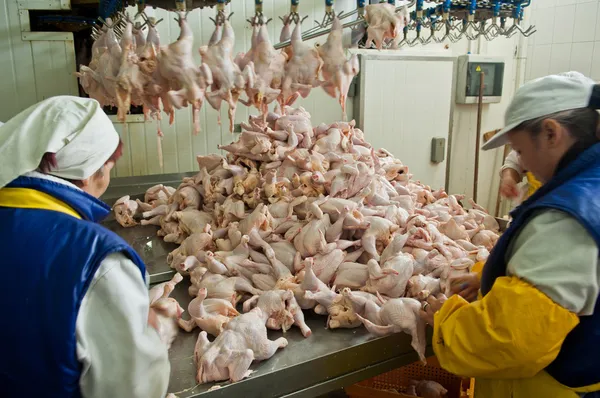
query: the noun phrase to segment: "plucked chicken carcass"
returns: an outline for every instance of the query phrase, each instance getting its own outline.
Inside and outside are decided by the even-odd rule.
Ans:
[[[282,110],[285,105],[292,105],[300,95],[306,99],[312,88],[317,87],[322,83],[319,80],[319,73],[323,64],[318,52],[315,48],[312,48],[302,41],[301,23],[299,21],[295,27],[291,36],[291,48],[292,54],[285,67],[285,76],[283,81],[281,94],[279,100]]]
[[[306,110],[283,107],[284,115],[271,113],[250,117],[237,141],[222,147],[228,156],[211,155],[198,157],[199,174],[185,179],[175,191],[158,186],[150,188],[143,203],[142,224],[150,222],[161,227],[158,233],[167,240],[181,245],[167,257],[171,266],[190,278],[189,294],[194,298],[188,309],[191,319],[177,321],[186,331],[199,326],[203,331],[196,348],[199,381],[240,380],[247,375],[251,361],[269,358],[283,343],[266,340],[266,327],[287,330],[295,323],[306,337],[312,333],[304,321],[304,310],[327,316],[326,326],[331,329],[359,327],[363,324],[375,335],[403,332],[411,334],[413,347],[424,358],[424,324],[418,315],[422,302],[431,294],[450,293],[454,279],[470,271],[475,261],[484,261],[497,238],[498,223],[474,203],[469,210],[463,207],[464,196],[447,194],[412,179],[408,167],[385,150],[372,148],[354,122],[339,122],[313,127]],[[234,307],[243,300],[245,313],[237,316]],[[208,333],[219,336],[212,344],[205,338]],[[128,213],[115,207],[125,218]]]
[[[265,325],[269,316],[259,308],[254,308],[249,312],[234,318],[225,325],[222,333],[211,343],[208,339],[205,331],[200,333],[194,352],[194,360],[198,368],[197,379],[199,383],[205,383],[213,381],[231,380],[233,383],[247,377],[252,373],[249,368],[254,359],[259,361],[269,359],[278,349],[286,347],[289,342],[284,338],[279,338],[273,341],[269,340],[267,336],[267,330]]]
[[[96,100],[103,106],[114,104],[114,99],[110,97],[103,84],[103,80],[99,70],[98,69],[98,65],[102,56],[107,50],[107,39],[109,35],[108,31],[111,30],[110,36],[115,35],[111,28],[107,27],[112,25],[112,21],[109,17],[106,24],[102,27],[100,35],[92,45],[92,56],[89,66],[81,65],[80,66],[79,72],[75,72],[75,76],[77,76],[82,87],[87,94],[92,98]]]
[[[339,19],[335,15],[331,28],[331,32],[326,41],[322,46],[318,47],[318,51],[323,61],[323,65],[321,70],[323,77],[323,82],[321,85],[325,92],[334,98],[338,97],[343,113],[343,119],[346,120],[346,100],[348,91],[353,78],[359,73],[359,66],[358,55],[355,54],[351,55],[350,59],[346,60],[345,51],[342,44],[343,27]]]
[[[177,41],[166,47],[162,47],[159,54],[158,63],[160,73],[169,83],[172,90],[168,92],[170,103],[178,109],[188,105],[192,105],[193,113],[194,130],[197,134],[200,130],[199,113],[205,97],[205,91],[208,86],[213,83],[213,77],[210,68],[204,62],[199,67],[195,65],[192,57],[193,45],[193,33],[186,20],[185,12],[178,12],[178,21],[181,31]]]
[[[231,24],[226,20],[223,25],[217,24],[209,45],[200,47],[199,51],[203,61],[208,67],[212,73],[212,78],[211,90],[206,96],[208,101],[215,110],[220,111],[222,101],[228,102],[229,108],[229,129],[232,133],[238,99],[242,91],[248,88],[253,88],[255,77],[254,65],[251,60],[241,71],[239,66],[234,62],[233,49],[235,42],[235,35]]]
[[[157,185],[150,187],[145,193],[143,202],[139,200],[135,200],[144,212],[152,211],[160,206],[167,205],[170,197],[175,193],[176,189],[172,187],[161,185],[163,184],[157,184]]]
[[[156,29],[156,20],[153,18],[147,18],[148,31],[144,46],[140,48],[138,43],[139,68],[146,77],[142,100],[144,108],[144,114],[146,119],[153,118],[157,120],[158,134],[162,136],[160,128],[161,112],[161,103],[162,109],[169,117],[169,122],[172,124],[174,120],[174,109],[168,94],[170,90],[169,81],[160,73],[160,69],[158,63],[158,54],[161,47],[159,34]]]
[[[150,77],[144,75],[141,71],[138,63],[139,59],[136,50],[136,42],[133,33],[133,26],[132,21],[128,20],[120,41],[121,51],[121,61],[118,73],[116,77],[116,86],[115,86],[118,111],[117,116],[119,121],[124,121],[132,103],[136,105],[141,105],[144,94],[144,89],[146,85],[146,80]]]
[[[112,210],[114,210],[115,218],[120,225],[124,227],[132,227],[138,224],[134,217],[140,213],[139,211],[140,207],[138,202],[131,200],[129,194],[117,200],[113,206]]]
[[[174,289],[176,284],[182,280],[181,274],[176,274],[171,281],[158,285],[152,288],[149,293],[150,301],[150,308],[156,312],[156,320],[158,324],[157,331],[162,342],[169,348],[176,337],[179,329],[177,323],[184,311],[176,300],[169,296]]]
[[[89,66],[80,66],[80,72],[76,73],[85,92],[92,98],[96,100],[103,106],[109,105],[113,106],[117,106],[116,93],[116,80],[121,62],[121,49],[113,28],[113,22],[109,17],[102,28],[102,32],[92,47],[92,59]]]
[[[285,332],[294,324],[298,326],[301,330],[303,335],[307,337],[311,335],[311,331],[304,321],[304,316],[296,301],[293,292],[289,290],[272,290],[263,293],[250,299],[244,303],[244,311],[249,312],[251,308],[260,308],[268,317],[266,324],[267,328],[277,330],[281,329]]]
[[[387,3],[380,4],[371,4],[366,6],[365,10],[366,12],[365,19],[368,24],[367,31],[367,40],[364,47],[369,49],[374,41],[377,49],[381,50],[384,44],[387,40],[391,40],[391,48],[396,49],[400,40],[400,36],[405,25],[406,21],[404,14],[397,14],[394,5]]]
[[[281,88],[283,81],[285,66],[288,58],[285,52],[280,51],[276,51],[270,41],[266,23],[254,26],[253,27],[252,47],[244,57],[237,62],[238,66],[243,70],[252,62],[254,66],[255,76],[254,87],[246,86],[246,93],[248,97],[248,101],[239,100],[247,106],[255,106],[265,117],[268,112],[268,105],[278,98],[281,92]]]
[[[420,318],[419,313],[421,309],[421,303],[415,299],[409,298],[396,298],[385,301],[378,311],[374,311],[372,319],[367,319],[358,315],[359,318],[370,332],[376,335],[381,336],[394,333],[404,332],[412,336],[412,340],[411,345],[419,355],[421,362],[425,363],[426,331],[426,326],[425,321]]]

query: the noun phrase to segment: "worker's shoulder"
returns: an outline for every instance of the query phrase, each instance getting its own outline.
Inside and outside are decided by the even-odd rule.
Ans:
[[[555,209],[548,209],[542,208],[535,212],[525,226],[525,228],[535,229],[536,232],[542,233],[550,228],[554,229],[561,228],[567,228],[564,232],[575,230],[578,230],[586,235],[590,235],[582,224],[573,216],[563,211]]]
[[[136,264],[123,252],[114,252],[109,254],[103,259],[94,276],[89,290],[93,290],[97,284],[112,283],[111,280],[117,280],[121,283],[124,281],[129,281],[133,284],[145,289],[147,284],[146,278],[140,278],[140,271]]]
[[[598,248],[593,238],[583,225],[572,216],[564,212],[552,209],[545,209],[534,214],[517,237],[514,247],[509,252],[507,272],[526,281],[547,295],[556,303],[578,314],[587,315],[593,312],[600,285],[598,274]]]

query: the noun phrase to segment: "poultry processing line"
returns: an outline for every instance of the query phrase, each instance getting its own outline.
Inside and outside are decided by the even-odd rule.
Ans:
[[[449,293],[451,278],[468,272],[475,263],[484,261],[498,238],[499,225],[494,218],[472,201],[470,210],[461,205],[462,195],[447,195],[443,189],[435,190],[412,179],[407,166],[384,149],[374,149],[353,122],[339,122],[312,127],[309,113],[301,108],[284,107],[282,114],[272,113],[250,117],[237,141],[219,148],[228,152],[226,157],[218,155],[197,156],[200,172],[184,179],[177,189],[158,184],[147,190],[143,200],[119,199],[114,206],[115,218],[122,226],[155,225],[161,227],[157,233],[163,240],[177,245],[166,257],[167,263],[178,272],[171,281],[154,287],[150,294],[153,299],[166,298],[178,283],[185,283],[192,298],[187,307],[189,319],[183,319],[176,299],[171,301],[170,317],[161,318],[168,325],[178,324],[186,333],[200,327],[195,349],[186,337],[186,347],[176,353],[188,361],[192,352],[196,369],[187,368],[200,384],[228,380],[235,383],[251,376],[250,364],[273,357],[279,349],[288,350],[290,341],[283,337],[268,340],[267,329],[289,331],[297,347],[317,343],[315,328],[318,322],[311,313],[328,316],[324,324],[330,329],[365,327],[373,337],[406,332],[420,359],[424,361],[427,341],[425,325],[418,315],[422,301],[430,294]],[[350,348],[365,343],[367,333],[360,331],[361,342],[349,340]],[[288,367],[295,365],[294,358],[282,353]],[[169,344],[176,337],[173,332],[162,337]],[[305,341],[289,329],[297,326]],[[212,342],[206,337],[209,333],[216,337]],[[142,240],[139,250],[149,243]],[[173,326],[163,328],[177,332]]]
[[[300,0],[292,0],[289,14],[282,18],[284,24],[280,37],[281,43],[272,46],[266,27],[270,20],[263,13],[262,0],[255,0],[255,16],[248,20],[252,28],[252,45],[248,52],[234,55],[235,34],[224,9],[228,0],[216,0],[215,29],[208,43],[199,47],[202,60],[199,67],[193,61],[194,35],[186,20],[188,7],[208,3],[185,0],[172,0],[181,32],[177,41],[166,46],[161,44],[156,25],[161,21],[146,17],[143,9],[153,1],[139,0],[137,13],[144,22],[134,23],[126,13],[120,11],[112,18],[101,19],[102,26],[93,28],[92,58],[89,65],[82,65],[76,74],[84,91],[105,106],[118,107],[117,120],[124,122],[131,105],[141,106],[146,120],[157,120],[158,161],[162,167],[162,154],[160,122],[163,113],[168,115],[170,125],[174,122],[176,109],[191,107],[195,135],[200,131],[199,113],[205,101],[219,113],[223,102],[228,106],[229,130],[233,132],[235,115],[238,103],[257,108],[264,117],[275,102],[280,110],[295,103],[298,98],[306,98],[313,88],[321,87],[328,95],[339,100],[345,120],[345,104],[351,81],[359,72],[358,55],[347,56],[342,40],[342,29],[353,27],[351,46],[356,48],[365,39],[364,48],[398,48],[448,40],[507,37],[519,32],[527,36],[536,31],[533,26],[523,30],[520,24],[529,1],[483,0],[415,0],[398,7],[393,2],[365,5],[365,0],[357,0],[357,10],[336,15],[333,0],[325,0],[326,10],[323,20],[302,35],[302,20],[299,13]],[[317,48],[308,45],[305,41],[328,34],[326,42]],[[341,21],[356,14],[358,19],[345,23]],[[513,18],[513,24],[507,28],[507,18]],[[414,38],[408,37],[411,31],[417,32]],[[426,38],[423,29],[431,30]],[[408,6],[416,9],[409,13]]]

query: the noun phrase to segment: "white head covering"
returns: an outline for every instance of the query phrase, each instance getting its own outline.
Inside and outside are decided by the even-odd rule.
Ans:
[[[57,96],[45,100],[26,109],[0,127],[0,189],[24,173],[36,170],[45,152],[56,153],[57,167],[51,170],[52,175],[66,179],[79,180],[88,178],[101,168],[114,152],[119,145],[119,136],[110,120],[98,102],[92,99],[69,96]]]

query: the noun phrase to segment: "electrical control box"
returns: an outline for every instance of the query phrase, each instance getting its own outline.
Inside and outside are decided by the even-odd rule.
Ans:
[[[505,63],[502,58],[490,56],[469,54],[458,57],[457,73],[456,104],[477,104],[479,100],[481,72],[484,74],[483,96],[482,103],[497,103],[501,101],[504,75]]]
[[[431,155],[430,159],[432,163],[440,163],[444,161],[445,157],[446,145],[445,146],[446,140],[445,138],[432,138]]]

